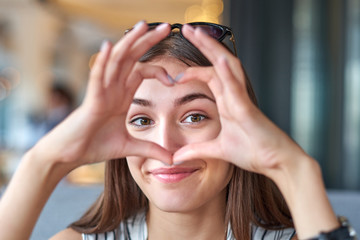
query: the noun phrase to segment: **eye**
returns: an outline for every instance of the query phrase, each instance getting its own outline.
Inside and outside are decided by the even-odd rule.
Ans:
[[[133,119],[128,122],[132,125],[136,126],[137,127],[142,127],[149,126],[155,123],[154,122],[154,121],[149,118],[145,117],[138,117]]]
[[[208,117],[202,114],[192,114],[188,115],[182,122],[184,123],[193,124],[201,123],[200,122],[206,119],[208,119]]]

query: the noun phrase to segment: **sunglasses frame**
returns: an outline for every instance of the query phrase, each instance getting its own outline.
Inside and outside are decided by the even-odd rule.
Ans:
[[[230,39],[228,39],[232,42],[234,51],[234,55],[237,56],[237,52],[236,48],[235,39],[233,32],[231,28],[226,26],[214,23],[204,22],[192,22],[188,23],[185,23],[193,27],[201,27],[202,25],[214,27],[221,29],[222,33],[218,38],[210,35],[208,35],[221,42],[224,40],[226,36],[230,35]],[[172,32],[175,29],[179,29],[180,36],[184,38],[185,40],[185,38],[182,33],[182,26],[185,24],[176,23],[174,24],[170,24]],[[163,24],[163,22],[154,22],[152,23],[148,23],[148,25],[150,30],[161,24]],[[125,34],[132,30],[133,29],[129,29],[125,31]]]

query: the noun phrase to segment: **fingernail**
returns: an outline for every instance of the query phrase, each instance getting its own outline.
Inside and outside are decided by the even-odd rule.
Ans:
[[[168,79],[171,84],[175,84],[176,82],[168,73],[167,76]]]
[[[167,28],[168,24],[169,23],[163,23],[159,25],[156,27],[157,32],[158,31],[160,31],[164,29],[165,28]]]
[[[134,25],[133,29],[136,29],[143,25],[145,22],[146,21],[142,20],[140,21]]]
[[[173,165],[174,164],[170,164],[166,162],[163,162],[165,166],[169,167]]]
[[[107,47],[109,42],[108,40],[103,40],[103,41],[100,48],[100,52],[104,51]]]
[[[184,73],[182,73],[178,74],[175,78],[174,81],[177,82],[184,76]]]

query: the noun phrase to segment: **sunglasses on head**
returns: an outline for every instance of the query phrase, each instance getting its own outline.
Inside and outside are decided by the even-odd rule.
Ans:
[[[193,22],[189,23],[185,23],[195,28],[199,28],[205,33],[214,38],[220,42],[221,42],[228,36],[230,36],[230,41],[232,42],[233,46],[233,52],[236,57],[237,55],[234,36],[231,28],[219,24],[204,22]],[[182,33],[182,28],[183,24],[176,23],[169,26],[171,26],[171,30],[178,29],[181,36],[181,37],[185,38],[184,37]],[[164,22],[156,22],[152,23],[148,23],[149,30],[153,30],[154,29],[159,25],[163,23]],[[125,31],[125,34],[132,30],[130,29],[129,29]]]

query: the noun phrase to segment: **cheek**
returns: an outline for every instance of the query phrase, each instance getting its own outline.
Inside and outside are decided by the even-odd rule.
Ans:
[[[221,128],[221,126],[220,121],[216,120],[218,121],[212,121],[212,125],[211,123],[207,129],[206,140],[208,140],[216,138],[220,132]]]
[[[229,163],[222,160],[215,160],[213,161],[217,161],[217,165],[216,163],[213,168],[214,168],[215,172],[219,172],[219,180],[222,179],[222,182],[226,185],[228,184],[232,176],[234,167],[233,165]]]
[[[129,127],[128,128],[128,133],[133,137],[137,139],[143,140],[151,142],[155,142],[156,144],[156,141],[159,137],[156,128],[153,128],[142,131],[138,131],[134,130]]]
[[[206,126],[204,130],[204,139],[202,140],[208,140],[213,139],[217,137],[221,130],[221,125],[220,120],[218,114],[213,113],[212,116],[216,116],[209,120],[209,122]]]
[[[209,130],[211,131],[204,131],[197,133],[188,134],[187,137],[187,142],[188,144],[202,142],[208,141],[214,139],[218,136],[219,132],[220,131],[214,131],[214,129]]]
[[[139,181],[142,177],[142,171],[141,171],[143,163],[144,163],[145,159],[140,157],[127,157],[127,163],[131,174],[137,183],[139,184]]]
[[[201,142],[211,140],[217,137],[220,132],[221,128],[221,125],[219,120],[218,119],[214,120],[212,119],[205,123],[203,127],[192,129],[194,128],[184,128],[183,136],[188,144],[191,143]]]
[[[233,172],[234,166],[231,164],[222,160],[214,159],[208,159],[207,161],[206,159],[207,165],[207,176],[205,177],[207,180],[207,185],[212,186],[217,189],[221,190],[227,186],[233,174]]]

